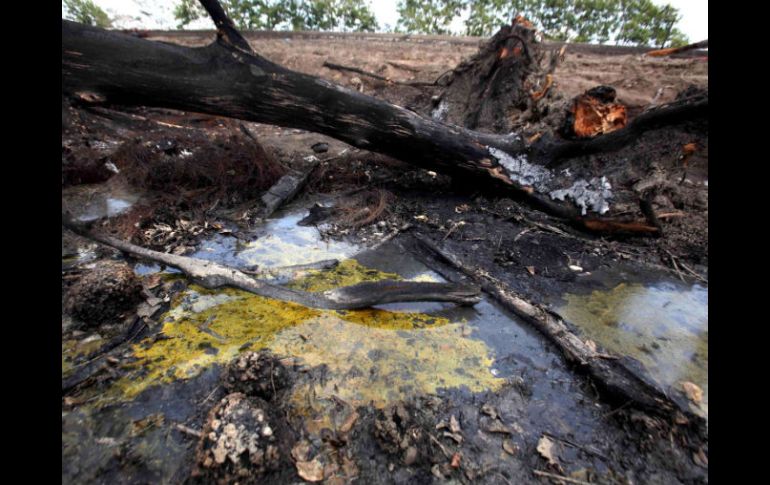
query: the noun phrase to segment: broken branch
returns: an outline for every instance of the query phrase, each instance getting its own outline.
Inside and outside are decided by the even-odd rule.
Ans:
[[[436,243],[421,235],[415,235],[415,240],[428,252],[468,276],[486,292],[492,296],[506,308],[532,325],[554,343],[568,361],[577,365],[610,394],[624,401],[630,400],[640,408],[667,415],[677,410],[692,418],[694,422],[703,422],[702,418],[695,415],[685,407],[674,401],[654,385],[643,379],[624,365],[621,359],[607,359],[600,353],[588,345],[573,332],[569,328],[559,315],[518,295],[504,283],[496,279],[485,272],[468,266],[455,255],[444,248],[439,248]]]
[[[227,286],[250,292],[260,296],[291,302],[310,307],[335,310],[365,308],[380,304],[399,302],[431,301],[450,302],[462,305],[472,305],[480,301],[480,290],[464,285],[437,283],[409,282],[388,280],[375,282],[367,282],[317,293],[309,293],[267,283],[253,278],[238,270],[214,262],[150,250],[107,235],[95,233],[73,222],[68,217],[62,216],[62,225],[79,235],[107,245],[141,259],[161,263],[178,269],[206,288],[213,289]]]

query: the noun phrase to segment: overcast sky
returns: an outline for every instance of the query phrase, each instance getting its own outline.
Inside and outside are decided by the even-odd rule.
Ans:
[[[96,4],[103,8],[112,18],[116,18],[116,26],[122,28],[133,28],[166,29],[175,28],[175,21],[173,17],[173,8],[178,0],[93,0]],[[655,4],[663,5],[667,3],[677,8],[682,16],[679,27],[692,43],[708,38],[708,0],[652,0]],[[381,27],[387,24],[394,28],[398,18],[396,7],[397,0],[371,0],[370,4]],[[214,26],[206,20],[190,26],[194,28],[209,28]],[[458,31],[462,26],[462,21],[458,20],[453,25]]]

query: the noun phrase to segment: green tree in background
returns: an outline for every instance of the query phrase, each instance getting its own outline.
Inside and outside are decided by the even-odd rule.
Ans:
[[[445,35],[450,33],[449,26],[453,19],[459,16],[466,2],[462,0],[399,0],[398,5],[399,18],[396,28],[396,32]]]
[[[465,35],[490,36],[503,25],[508,24],[516,14],[521,14],[536,25],[546,38],[563,41],[580,42],[628,44],[644,46],[667,47],[687,44],[687,38],[675,27],[680,19],[677,9],[668,5],[658,6],[647,0],[401,0],[398,5],[399,16],[399,30],[412,33],[441,34],[449,33],[449,26],[464,10],[469,13],[465,26]]]
[[[62,0],[63,16],[68,19],[84,24],[103,28],[107,28],[111,27],[112,23],[109,17],[101,8],[94,4],[92,0]]]
[[[251,30],[261,29],[266,30],[282,29],[301,30],[326,30],[373,31],[377,29],[376,19],[368,4],[363,0],[224,0],[220,2],[230,17],[240,29]],[[206,13],[197,0],[182,0],[175,9],[174,14],[178,22],[178,27],[182,28],[195,20],[208,17]]]

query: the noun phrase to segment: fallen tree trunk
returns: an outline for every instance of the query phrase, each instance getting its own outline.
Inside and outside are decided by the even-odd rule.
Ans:
[[[532,325],[552,342],[561,352],[568,362],[575,364],[592,378],[608,393],[621,401],[633,403],[636,407],[669,416],[677,410],[694,422],[699,424],[703,420],[688,409],[683,398],[678,402],[672,399],[654,385],[645,380],[624,365],[618,357],[601,353],[586,343],[571,331],[559,315],[518,295],[505,284],[485,272],[468,266],[460,258],[423,236],[415,234],[415,239],[423,249],[468,276],[486,292],[492,296],[506,308]]]
[[[152,41],[62,20],[62,87],[64,92],[86,103],[153,106],[207,113],[323,133],[357,147],[385,154],[424,168],[463,178],[466,183],[480,186],[488,193],[503,194],[568,222],[580,229],[599,232],[628,232],[644,235],[655,235],[658,228],[618,223],[607,219],[584,217],[572,203],[554,201],[517,181],[516,161],[529,156],[530,148],[520,136],[486,134],[442,123],[389,103],[345,88],[315,77],[291,71],[254,54],[215,1],[202,1],[219,28],[217,41],[203,48],[191,48]],[[547,154],[555,152],[550,145]]]
[[[164,264],[178,269],[206,288],[213,289],[227,286],[237,288],[261,296],[296,303],[310,307],[335,310],[364,308],[376,305],[397,302],[435,301],[456,303],[462,305],[472,305],[480,301],[480,290],[465,285],[419,282],[409,282],[388,280],[375,282],[367,282],[317,293],[303,292],[257,280],[238,270],[209,261],[150,250],[107,235],[95,233],[73,222],[64,215],[62,221],[63,226],[82,236],[107,245],[141,259]]]

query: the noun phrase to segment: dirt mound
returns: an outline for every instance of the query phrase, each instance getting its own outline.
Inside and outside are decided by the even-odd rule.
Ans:
[[[70,288],[65,301],[65,312],[86,323],[94,326],[116,318],[126,311],[134,307],[142,298],[141,292],[142,288],[140,281],[130,266],[123,262],[111,261],[104,261],[83,276]]]
[[[229,364],[223,377],[223,385],[228,392],[240,392],[247,395],[259,397],[270,401],[278,392],[289,384],[289,376],[288,372],[282,363],[268,351],[243,353]]]

